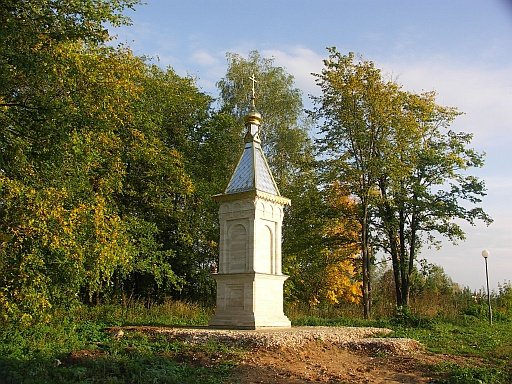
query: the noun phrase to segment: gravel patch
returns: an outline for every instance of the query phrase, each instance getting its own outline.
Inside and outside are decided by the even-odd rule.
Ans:
[[[408,339],[378,338],[389,334],[393,331],[385,328],[365,327],[309,327],[275,328],[251,330],[235,330],[215,329],[204,327],[186,328],[174,327],[127,326],[110,328],[108,330],[114,337],[118,337],[125,332],[132,332],[136,331],[151,334],[166,334],[168,338],[194,344],[198,344],[213,341],[219,342],[234,346],[244,347],[274,349],[300,347],[310,342],[319,341],[333,344],[351,350],[362,350],[376,352],[382,352],[395,354],[409,352],[420,349],[421,345],[415,340]]]

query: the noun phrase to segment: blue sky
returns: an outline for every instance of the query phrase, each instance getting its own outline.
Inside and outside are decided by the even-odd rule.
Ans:
[[[297,87],[303,91],[305,104],[309,94],[318,94],[311,72],[320,73],[323,59],[327,57],[326,47],[335,46],[342,53],[355,52],[370,60],[406,89],[417,92],[434,90],[438,92],[438,103],[459,108],[465,114],[456,120],[451,128],[474,134],[473,147],[486,153],[486,166],[472,173],[486,180],[488,193],[482,205],[495,221],[488,227],[481,223],[473,227],[466,225],[467,241],[455,246],[444,240],[441,250],[424,249],[421,256],[441,266],[456,282],[476,290],[485,285],[485,271],[481,251],[485,248],[490,251],[489,271],[492,288],[512,278],[512,0],[264,0],[256,1],[234,0],[146,0],[146,4],[126,12],[134,24],[114,31],[119,41],[130,46],[136,54],[150,56],[162,66],[172,66],[181,76],[193,75],[202,91],[216,96],[215,83],[226,74],[226,52],[233,52],[246,56],[250,50],[257,50],[266,57],[274,57],[276,65],[282,66],[295,77]]]

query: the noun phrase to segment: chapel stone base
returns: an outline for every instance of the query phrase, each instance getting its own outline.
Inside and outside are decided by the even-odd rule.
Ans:
[[[283,285],[288,276],[250,272],[248,273],[214,274],[213,276],[217,283],[217,305],[215,314],[209,323],[209,327],[240,329],[255,329],[269,327],[291,327],[291,322],[283,313]]]

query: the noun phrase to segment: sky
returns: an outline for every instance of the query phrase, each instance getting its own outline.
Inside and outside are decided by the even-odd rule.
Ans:
[[[490,253],[488,261],[490,286],[495,291],[500,283],[512,282],[512,0],[259,0],[145,0],[145,4],[124,13],[132,19],[132,25],[112,30],[118,42],[126,44],[138,55],[146,55],[162,67],[171,66],[180,76],[193,76],[202,91],[213,96],[217,95],[215,84],[225,75],[227,67],[226,53],[231,52],[247,57],[249,51],[256,50],[265,57],[271,58],[295,78],[295,86],[302,90],[305,106],[312,105],[308,96],[320,94],[310,73],[320,73],[329,47],[335,47],[342,53],[354,52],[371,61],[387,75],[411,92],[436,91],[438,104],[456,107],[463,113],[452,125],[452,129],[474,134],[472,147],[487,154],[484,168],[472,170],[473,174],[485,180],[488,192],[481,205],[494,221],[490,226],[478,222],[475,226],[463,225],[467,235],[466,241],[455,245],[444,239],[442,249],[424,249],[419,257],[441,266],[451,278],[462,286],[477,290],[485,288],[485,264],[480,252],[486,248]]]

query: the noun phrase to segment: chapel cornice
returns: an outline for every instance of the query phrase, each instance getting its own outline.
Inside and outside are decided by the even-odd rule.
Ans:
[[[291,200],[285,197],[278,195],[276,195],[257,190],[251,190],[238,193],[226,194],[220,194],[212,196],[212,200],[219,202],[225,202],[245,200],[245,199],[250,200],[260,199],[274,203],[282,205],[291,205]]]

